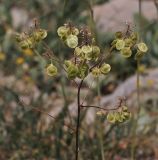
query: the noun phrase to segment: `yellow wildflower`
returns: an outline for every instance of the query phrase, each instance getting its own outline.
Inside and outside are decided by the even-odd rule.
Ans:
[[[23,64],[24,62],[24,58],[22,57],[18,57],[16,60],[16,64],[19,65]]]
[[[6,57],[4,53],[2,52],[0,52],[0,61],[4,61]]]
[[[32,49],[24,49],[23,51],[24,55],[29,56],[33,56],[33,52]]]

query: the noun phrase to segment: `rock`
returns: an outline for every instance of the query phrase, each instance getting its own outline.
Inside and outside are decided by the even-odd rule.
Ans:
[[[100,30],[104,32],[109,31],[116,31],[122,29],[124,29],[125,23],[126,22],[132,22],[130,23],[134,24],[134,18],[133,18],[135,14],[138,14],[138,0],[111,0],[111,1],[102,5],[95,6],[93,10],[94,10],[94,18],[98,29],[100,32]],[[156,8],[153,1],[143,1],[142,4],[142,12],[143,16],[149,20],[153,20],[157,18],[157,13]]]

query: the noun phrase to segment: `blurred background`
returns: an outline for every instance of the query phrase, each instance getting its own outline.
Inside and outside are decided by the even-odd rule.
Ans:
[[[88,25],[95,34],[99,46],[104,52],[109,48],[116,31],[122,31],[126,30],[127,22],[131,25],[133,30],[137,30],[140,23],[139,11],[138,4],[138,0],[33,0],[0,0],[0,160],[74,160],[75,150],[75,133],[64,124],[67,124],[75,128],[77,107],[76,104],[76,86],[66,78],[63,72],[55,78],[48,77],[45,73],[45,68],[49,61],[36,55],[31,49],[21,50],[17,45],[13,36],[16,32],[28,31],[33,24],[33,18],[38,18],[41,28],[48,29],[48,35],[45,41],[57,56],[64,60],[71,57],[72,51],[68,49],[60,42],[56,31],[58,27],[69,21],[80,27]],[[158,4],[157,0],[142,0],[141,33],[144,41],[148,44],[149,50],[142,60],[139,70],[141,74],[140,80],[141,92],[141,105],[143,106],[138,120],[136,143],[136,160],[158,160],[158,99],[157,95],[158,91]],[[110,124],[106,121],[106,117],[99,117],[96,115],[97,109],[90,108],[83,111],[81,117],[80,154],[80,160],[129,160],[132,140],[131,137],[131,121],[117,125]],[[83,86],[82,91],[82,100],[88,104],[95,104],[100,103],[104,106],[108,105],[113,106],[116,102],[118,96],[127,96],[127,102],[130,110],[134,115],[137,106],[136,99],[136,63],[133,57],[126,59],[122,58],[119,53],[114,53],[107,62],[112,66],[112,70],[109,75],[96,81],[92,77],[88,77]],[[41,55],[46,51],[40,45],[38,50]],[[55,119],[51,117],[44,113],[50,113]],[[42,113],[37,110],[44,111]]]

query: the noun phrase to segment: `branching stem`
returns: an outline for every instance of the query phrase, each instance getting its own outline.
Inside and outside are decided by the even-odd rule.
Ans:
[[[80,93],[82,85],[84,80],[81,80],[81,81],[78,87],[77,100],[77,105],[78,109],[77,118],[76,133],[76,150],[75,151],[76,155],[75,153],[76,157],[75,159],[78,160],[79,146],[79,139],[80,125],[80,113],[81,109],[80,104]]]
[[[140,97],[140,75],[139,71],[140,63],[140,59],[138,59],[137,62],[137,81],[136,79],[137,85],[137,101],[138,109],[137,114],[134,118],[133,116],[132,129],[132,134],[133,142],[131,148],[131,160],[134,160],[135,158],[136,141],[136,133],[137,129],[138,121],[140,114],[141,110]],[[140,42],[142,39],[142,0],[140,0],[138,1],[139,13],[139,26]]]
[[[113,108],[105,108],[98,106],[92,106],[88,105],[88,106],[81,105],[81,108],[95,108],[107,111],[113,110],[117,110],[119,107],[120,106]]]

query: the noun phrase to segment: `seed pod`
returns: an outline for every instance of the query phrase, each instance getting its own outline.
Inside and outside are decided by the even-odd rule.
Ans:
[[[92,38],[92,44],[93,46],[96,42],[95,38]]]
[[[125,41],[125,47],[132,47],[133,45],[134,44],[132,39],[128,38],[126,38]]]
[[[126,106],[121,106],[122,111],[124,111],[124,112],[128,110],[128,107]]]
[[[136,43],[138,39],[138,34],[135,32],[133,32],[130,37],[132,40],[133,41]]]
[[[78,47],[76,47],[74,51],[75,56],[80,56],[82,54],[82,50]]]
[[[88,70],[89,68],[87,64],[84,64],[79,67],[78,77],[82,79],[84,79],[88,74]]]
[[[68,78],[71,79],[75,79],[77,77],[78,73],[78,67],[76,65],[72,64],[73,65],[70,65],[67,69]]]
[[[70,29],[66,28],[68,27],[62,26],[58,28],[57,31],[58,35],[61,37],[67,36],[68,30]]]
[[[68,60],[65,60],[64,63],[67,68],[71,66],[72,65],[72,61]]]
[[[73,28],[72,33],[72,34],[77,36],[79,34],[79,30],[77,28]]]
[[[92,46],[92,58],[93,60],[97,60],[100,53],[100,48],[97,46]]]
[[[122,112],[122,114],[125,118],[125,120],[129,120],[131,117],[131,113],[129,112]]]
[[[78,43],[78,37],[74,35],[69,35],[66,40],[66,45],[67,43],[68,47],[73,48],[77,47]]]
[[[88,54],[86,53],[91,53],[92,51],[92,47],[88,45],[83,45],[85,46],[81,46],[83,47],[81,48],[83,53]]]
[[[126,115],[125,117],[124,112],[120,112],[121,118],[124,120],[122,121],[126,121]]]
[[[107,116],[107,118],[108,122],[113,123],[117,122],[116,121],[115,117],[113,113],[109,112]]]
[[[123,122],[124,118],[123,120],[123,117],[122,117],[120,112],[115,112],[114,115],[117,123],[118,122]]]
[[[110,72],[111,68],[112,67],[108,64],[105,63],[103,64],[102,65],[100,68],[101,73],[104,74],[108,74],[106,73]]]
[[[92,46],[92,52],[96,54],[97,55],[101,54],[100,53],[100,48],[97,46]]]
[[[121,39],[119,39],[118,41],[117,39],[116,45],[116,49],[119,50],[123,49],[125,46],[125,41]]]
[[[117,39],[121,39],[123,36],[122,32],[119,31],[115,33],[116,40]]]
[[[121,53],[123,57],[128,58],[132,55],[132,51],[131,51],[130,47],[126,47],[122,49],[120,53]]]
[[[101,73],[100,68],[96,67],[92,69],[92,75],[95,77],[99,77]]]
[[[29,47],[29,45],[27,41],[25,40],[24,40],[19,43],[19,44],[22,49],[28,49]]]
[[[51,65],[50,63],[46,69],[46,71],[49,76],[53,76],[53,77],[57,75],[58,71],[56,66],[54,66],[51,62]]]
[[[135,55],[135,60],[141,59],[144,55],[144,53],[138,50],[136,54]]]
[[[114,46],[115,46],[118,40],[119,39],[116,39],[112,41],[111,45]]]
[[[21,34],[17,34],[15,35],[15,39],[17,42],[21,42],[23,40],[23,36]]]
[[[23,49],[33,48],[34,44],[34,39],[31,37],[29,37],[25,39],[19,43],[20,47]]]
[[[92,57],[92,52],[87,52],[86,54],[85,52],[84,58],[89,61],[92,60],[93,56]]]
[[[144,43],[140,43],[138,44],[137,45],[138,49],[142,52],[144,53],[148,51],[148,48],[146,44]]]
[[[22,57],[18,57],[16,60],[16,64],[19,65],[23,64],[24,62],[24,58]]]
[[[42,40],[47,37],[47,31],[44,29],[37,29],[39,30],[35,30],[32,34],[32,36],[36,42],[38,42]]]

